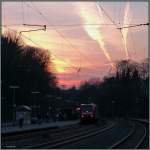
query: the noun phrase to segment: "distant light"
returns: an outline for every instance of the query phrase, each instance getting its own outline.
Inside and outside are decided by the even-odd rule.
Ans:
[[[19,86],[15,85],[10,85],[9,88],[11,88],[15,89],[20,88]]]
[[[33,91],[30,93],[35,94],[39,94],[41,92],[37,91]]]

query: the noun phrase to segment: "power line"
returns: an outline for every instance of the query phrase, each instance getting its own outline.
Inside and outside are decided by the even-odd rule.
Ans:
[[[121,29],[119,29],[118,25],[115,23],[115,22],[109,15],[101,5],[100,4],[98,5],[104,13],[108,18],[114,25],[116,28],[117,29],[118,29],[120,30],[118,30],[120,34],[121,32],[121,37],[123,41],[123,42],[125,46],[125,40]]]
[[[46,27],[68,27],[66,28],[71,27],[77,27],[80,26],[78,27],[82,26],[80,27],[85,26],[102,26],[100,25],[105,26],[112,26],[115,24],[110,24],[106,23],[108,24],[104,23],[94,23],[90,24],[60,24],[46,25]],[[42,25],[36,25],[32,24],[34,25],[30,24],[26,24],[25,23],[21,24],[6,24],[0,25],[3,26],[3,25],[6,26],[4,25],[9,26],[23,26],[21,25],[28,26],[44,26]],[[130,26],[140,24],[142,23],[140,23],[136,23],[132,24],[123,24],[128,26],[132,25]],[[115,25],[121,25],[119,24],[115,23],[117,24]]]
[[[103,12],[107,17],[113,24],[116,28],[117,30],[118,28],[118,26],[115,22],[109,15],[101,5],[100,4],[98,5]],[[123,39],[123,43],[125,46],[125,40],[123,35],[122,30],[118,30],[121,35],[122,41]],[[119,23],[120,23],[120,22],[119,21]]]
[[[134,42],[132,30],[130,32],[132,44],[133,52],[134,50],[134,54],[136,57],[136,51],[134,45],[136,44]]]
[[[102,6],[98,3],[97,3],[100,8],[107,17],[112,23],[114,25],[118,28],[117,24],[115,22],[109,15]]]
[[[56,27],[51,24],[50,27],[51,25],[54,29],[63,40],[64,38],[64,42],[65,40],[70,46],[72,48],[76,50],[78,49],[76,46],[72,45],[72,44],[61,32],[56,29]],[[32,1],[31,3],[34,8],[45,21],[49,24],[49,19],[48,21],[47,17],[45,17],[45,16],[33,3]],[[83,54],[81,55],[84,56],[87,60],[87,58],[81,51],[77,51],[81,54],[79,55]],[[92,62],[92,64],[93,64],[93,63]]]
[[[119,24],[120,26],[121,16],[121,4],[119,4],[119,15],[118,16],[119,20]]]
[[[23,0],[22,0],[21,4],[22,12],[22,23],[24,24],[25,23],[25,19],[24,10]]]
[[[112,64],[110,64],[111,66],[114,67],[114,62],[112,61],[112,59],[109,53],[108,53],[107,49],[104,48],[105,50],[103,50],[104,54],[108,61],[111,62]],[[100,11],[101,10],[97,3],[96,3],[96,8],[97,8],[98,15],[100,18],[101,19],[100,13],[102,12]],[[108,54],[109,58],[107,57]],[[107,55],[105,53],[107,53]],[[112,64],[113,64],[113,65]]]
[[[50,27],[48,26],[54,27],[54,30],[68,43],[69,43],[70,46],[76,49],[69,40],[65,38],[63,34],[56,29],[57,25],[58,27],[61,26],[65,27],[80,26],[86,25],[91,26],[106,25],[110,26],[108,25],[114,25],[118,27],[117,29],[119,29],[122,34],[121,29],[124,28],[137,26],[137,24],[125,24],[130,26],[128,26],[119,28],[118,26],[119,25],[115,23],[115,22],[104,9],[100,4],[99,6],[101,9],[110,20],[111,20],[112,24],[101,24],[97,23],[93,24],[62,24],[56,25],[58,24],[49,25],[46,26]],[[36,10],[42,17],[45,21],[46,20],[47,23],[48,21],[48,25],[49,23],[49,21],[46,16],[42,14],[36,6],[32,4],[33,6]],[[31,26],[37,26],[35,25],[24,24],[22,25]],[[34,30],[29,30],[27,31],[21,31],[24,32],[29,32]],[[36,32],[38,30],[37,28]],[[149,23],[148,24],[149,26]]]
[[[47,25],[49,28],[49,26],[53,26],[58,27],[56,26],[60,27],[59,26],[63,27],[67,27],[78,26],[112,26],[115,24],[113,23],[89,23],[83,24],[84,23],[80,24],[59,24]],[[124,24],[127,25],[137,25],[135,24]],[[116,25],[118,24],[116,23],[115,23]],[[120,25],[119,23],[118,25]]]
[[[20,35],[24,37],[39,47],[42,47],[40,45],[35,42],[30,38],[24,35],[21,34],[24,32],[29,32],[42,30],[46,31],[46,25],[41,25],[29,24],[25,24],[24,21],[24,11],[23,14],[23,24],[21,25],[28,26],[38,26],[39,28],[39,26],[44,28],[40,29],[30,30],[24,31],[20,31],[19,33],[19,37]],[[5,26],[7,25],[3,26],[6,27],[8,29],[12,30],[16,32],[18,31],[11,29],[7,27]],[[73,68],[77,69],[77,67],[72,65]],[[68,63],[66,61],[62,60],[63,62]],[[57,56],[53,54],[53,57],[54,55],[57,59]],[[22,5],[22,10],[23,8],[23,3]],[[39,11],[39,13],[40,13],[40,12]],[[42,13],[41,14],[42,16]],[[43,17],[44,17],[44,16],[43,15]],[[46,18],[45,17],[45,19],[46,19]],[[71,66],[71,65],[70,64],[70,66]]]
[[[41,45],[40,45],[34,41],[30,38],[24,35],[19,32],[19,36],[22,36],[27,39],[40,48],[41,47],[42,49]],[[11,31],[18,33],[18,31],[10,28],[6,26],[3,26],[6,28]],[[66,61],[60,58],[58,58],[55,54],[51,54],[56,58],[57,58],[67,64],[68,64]],[[77,69],[79,68],[74,65],[70,65],[72,68]],[[66,68],[66,67],[65,66],[65,68]]]

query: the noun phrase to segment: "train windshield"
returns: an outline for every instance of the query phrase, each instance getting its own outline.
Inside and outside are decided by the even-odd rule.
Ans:
[[[83,105],[82,104],[81,109],[83,112],[88,112],[86,111],[91,112],[93,111],[93,109],[92,105]]]

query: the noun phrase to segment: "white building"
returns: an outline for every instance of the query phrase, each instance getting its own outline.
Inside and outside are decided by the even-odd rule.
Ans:
[[[29,106],[23,105],[21,105],[17,107],[16,110],[16,120],[18,123],[19,119],[23,118],[24,122],[24,124],[30,124],[31,120],[31,114],[32,110]]]

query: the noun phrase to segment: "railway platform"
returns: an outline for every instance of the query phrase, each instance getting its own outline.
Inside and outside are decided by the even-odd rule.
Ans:
[[[1,133],[3,134],[21,132],[27,131],[40,129],[53,128],[57,128],[65,126],[73,125],[79,123],[79,120],[74,120],[72,121],[64,121],[48,122],[49,123],[44,122],[40,124],[33,124],[25,125],[21,128],[18,126],[2,126],[1,129]]]

